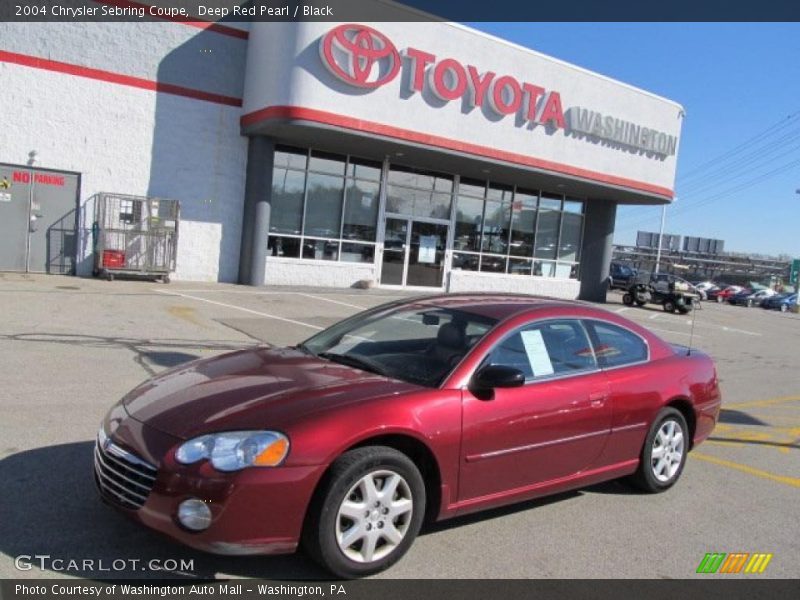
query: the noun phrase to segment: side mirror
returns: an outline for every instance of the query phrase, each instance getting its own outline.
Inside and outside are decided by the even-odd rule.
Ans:
[[[522,386],[525,382],[525,375],[521,370],[511,367],[500,365],[489,365],[480,369],[473,377],[472,383],[474,388],[481,390],[489,390],[497,388],[509,388]]]

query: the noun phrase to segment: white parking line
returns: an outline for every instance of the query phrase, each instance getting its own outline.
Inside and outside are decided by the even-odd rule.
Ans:
[[[618,314],[622,313],[630,309],[630,307],[623,307],[619,309],[618,309],[615,311],[614,312]]]
[[[756,336],[762,336],[761,333],[754,332],[723,326],[720,328],[724,331],[728,331],[734,333],[740,333],[745,335]]]
[[[185,298],[220,306],[256,315],[267,318],[290,323],[322,331],[323,327],[318,326],[303,322],[266,313],[249,309],[235,305],[225,303],[211,300],[193,295],[180,293],[176,291],[156,290],[155,291],[162,294]]]
[[[656,314],[654,314],[649,317],[647,317],[651,320],[653,320],[659,317],[660,316],[657,312]]]
[[[292,294],[298,295],[313,299],[325,301],[332,303],[341,305],[362,310],[366,310],[367,307],[362,306],[336,300],[335,300],[321,296],[318,296],[310,294],[297,292],[292,292]]]
[[[291,294],[295,292],[272,291],[240,290],[214,289],[170,289],[169,292],[182,293],[217,293],[236,294],[259,295],[282,295]],[[163,293],[166,290],[155,290]]]
[[[187,289],[185,290],[179,289],[177,290],[169,290],[170,292],[179,293],[189,292],[194,293],[201,293],[205,294],[212,293],[242,294],[247,295],[297,295],[309,298],[328,302],[362,310],[366,310],[368,307],[357,305],[307,293],[285,291],[257,291],[235,290],[195,290]],[[166,290],[155,290],[164,294]],[[342,295],[353,296],[352,294],[340,294]]]
[[[691,336],[691,333],[685,332],[681,332],[665,329],[656,328],[652,327],[648,327],[646,328],[655,331],[663,332],[678,335],[687,336]],[[694,338],[701,339],[704,337],[694,333]]]

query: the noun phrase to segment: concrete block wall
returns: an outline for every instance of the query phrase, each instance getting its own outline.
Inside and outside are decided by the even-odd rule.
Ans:
[[[454,270],[450,272],[448,292],[501,292],[520,293],[566,299],[577,299],[580,289],[580,282],[573,279],[562,279],[538,277],[514,276],[502,274],[483,273],[468,271]]]
[[[264,283],[268,285],[305,285],[346,288],[352,287],[356,282],[364,280],[376,281],[375,264],[316,261],[267,257]]]
[[[35,166],[82,173],[78,275],[88,275],[92,268],[91,225],[94,219],[94,196],[101,191],[179,199],[183,208],[175,279],[234,281],[237,276],[247,144],[239,129],[247,35],[229,35],[171,22],[152,23],[0,23],[0,111],[4,121],[0,131],[0,162],[27,164],[31,150],[37,153]]]

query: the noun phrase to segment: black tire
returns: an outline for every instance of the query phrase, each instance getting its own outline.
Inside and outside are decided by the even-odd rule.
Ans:
[[[344,454],[333,463],[310,507],[303,533],[303,547],[312,558],[336,576],[343,578],[364,577],[387,569],[404,555],[418,534],[425,515],[426,492],[422,475],[408,456],[390,447],[372,446],[352,450]],[[399,475],[400,479],[392,499],[380,499],[359,523],[339,513],[345,502],[366,503],[360,484],[370,476],[376,484],[385,475],[380,486],[386,485],[392,475]],[[346,550],[351,553],[349,557],[339,545],[338,530],[343,522],[363,533]],[[411,500],[411,512],[395,517],[382,515],[383,511],[389,511],[388,505],[398,505],[404,500]],[[375,551],[379,558],[366,561],[367,541],[371,535],[375,540]],[[402,535],[393,548],[386,548],[393,545],[383,532],[389,533],[389,527]],[[353,560],[352,555],[357,555],[363,560]],[[360,540],[361,545],[354,550]]]
[[[676,307],[675,303],[671,300],[666,300],[663,305],[663,310],[667,312],[674,313],[676,309]]]
[[[94,268],[92,272],[92,276],[95,278],[99,277],[100,274],[100,270],[98,268]]]
[[[645,305],[646,304],[646,300],[640,300],[638,299],[635,301],[637,306],[641,307]]]
[[[649,493],[658,493],[666,491],[676,483],[683,471],[690,446],[690,436],[688,427],[685,419],[681,412],[674,408],[665,407],[657,415],[649,431],[640,455],[640,462],[636,473],[630,477],[629,481],[638,488]],[[659,476],[655,473],[657,466],[652,463],[657,459],[653,457],[653,452],[658,449],[653,447],[659,432],[669,423],[674,423],[675,427],[680,429],[682,437],[682,445],[680,458],[674,473],[664,472]],[[665,481],[660,478],[668,476]],[[671,469],[671,466],[666,466],[665,469]],[[674,458],[674,452],[670,455]]]
[[[691,311],[690,310],[687,306],[679,306],[678,309],[677,309],[680,314],[687,314]]]
[[[632,306],[634,302],[634,298],[632,294],[630,292],[626,292],[623,296],[622,301],[626,306]]]

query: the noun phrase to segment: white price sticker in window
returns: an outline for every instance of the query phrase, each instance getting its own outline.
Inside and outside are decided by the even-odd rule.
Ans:
[[[554,370],[545,344],[540,330],[531,330],[521,332],[522,341],[529,362],[532,370],[535,377],[547,376],[553,374]]]

